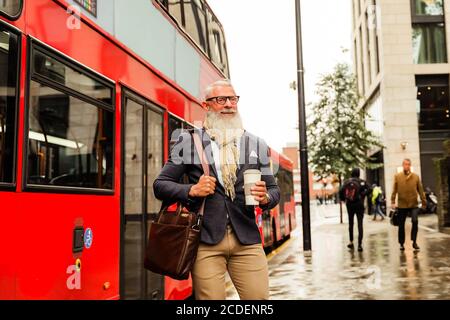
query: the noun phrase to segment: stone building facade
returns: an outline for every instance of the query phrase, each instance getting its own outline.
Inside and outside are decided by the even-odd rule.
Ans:
[[[425,186],[435,189],[437,179],[433,165],[433,159],[443,156],[443,141],[450,138],[449,85],[450,66],[448,56],[450,49],[449,33],[450,20],[450,1],[440,0],[352,0],[353,16],[353,49],[354,67],[357,77],[358,89],[361,96],[361,108],[365,108],[370,115],[365,125],[379,134],[385,146],[384,150],[373,150],[373,157],[385,164],[381,170],[367,171],[367,181],[382,185],[389,195],[392,189],[393,177],[401,165],[403,158],[411,158],[415,172],[421,175]]]

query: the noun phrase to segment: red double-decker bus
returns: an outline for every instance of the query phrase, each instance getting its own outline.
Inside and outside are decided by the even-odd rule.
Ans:
[[[204,0],[165,1],[135,0],[11,0],[0,2],[0,192],[2,231],[0,235],[0,299],[185,299],[192,294],[191,281],[176,281],[144,270],[143,263],[148,225],[160,209],[160,203],[155,199],[151,187],[169,153],[171,132],[176,128],[186,128],[203,119],[205,113],[200,104],[201,88],[214,80],[229,76],[226,46],[223,28]],[[259,214],[259,226],[269,226],[269,233],[260,229],[267,245],[272,245],[288,235],[296,225],[287,188],[281,206],[272,212]],[[292,178],[291,164],[282,157],[274,157],[274,164],[280,164],[279,183]]]

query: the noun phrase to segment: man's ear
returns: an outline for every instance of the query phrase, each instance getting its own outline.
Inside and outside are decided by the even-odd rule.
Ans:
[[[203,101],[202,103],[202,107],[207,110],[209,110],[209,108],[206,101]]]

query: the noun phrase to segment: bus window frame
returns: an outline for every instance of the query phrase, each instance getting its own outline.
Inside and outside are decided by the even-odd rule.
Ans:
[[[23,12],[24,4],[24,0],[19,0],[20,4],[19,8],[19,12],[14,16],[12,16],[3,11],[0,10],[0,16],[2,16],[6,18],[11,21],[15,21],[19,19],[21,16]]]
[[[116,124],[116,83],[106,77],[75,60],[61,53],[47,45],[29,36],[27,39],[27,52],[25,94],[24,130],[23,134],[22,161],[22,190],[25,192],[34,192],[64,194],[108,195],[115,195],[117,191],[116,188],[116,147],[117,142],[116,135],[117,131]],[[87,103],[99,109],[108,111],[112,113],[112,184],[111,189],[59,186],[31,184],[27,182],[28,178],[27,170],[28,166],[28,148],[29,136],[30,94],[31,80],[44,85]],[[46,77],[34,72],[32,64],[33,53],[36,50],[81,73],[96,80],[100,83],[111,89],[111,104],[109,105],[98,100],[87,96],[79,92]]]
[[[170,13],[170,9],[165,5],[167,1],[163,0],[152,0],[152,3],[174,23],[178,28],[180,32],[182,32],[185,37],[187,37],[198,50],[205,55],[209,62],[221,72],[225,77],[230,78],[230,71],[228,53],[227,48],[227,44],[225,34],[223,27],[220,21],[214,13],[207,2],[203,0],[201,0],[203,6],[203,10],[205,14],[206,42],[207,48],[203,49],[200,44],[196,42],[190,34],[186,31],[185,26],[185,17],[184,0],[182,1],[181,5],[182,17],[182,21],[179,21]],[[212,58],[210,37],[211,33],[210,24],[210,17],[215,20],[218,25],[219,25],[224,45],[220,44],[220,49],[221,51],[225,50],[225,55],[226,57],[225,61],[225,65],[221,66],[216,62]]]
[[[16,73],[15,100],[14,123],[15,127],[13,153],[12,182],[0,182],[0,191],[15,191],[17,182],[18,154],[18,149],[17,145],[18,139],[19,121],[20,95],[20,77],[22,70],[22,66],[20,62],[22,54],[22,34],[15,28],[4,22],[0,19],[0,27],[9,32],[17,36],[17,61]]]
[[[210,52],[209,59],[219,70],[229,78],[230,77],[229,62],[227,44],[225,33],[223,26],[217,17],[213,12],[209,6],[207,6],[206,12],[207,10],[208,34],[208,43]],[[215,61],[212,55],[210,39],[215,38],[213,29],[209,26],[213,24],[218,26],[220,32],[219,33],[220,43],[218,43],[221,57],[224,61],[222,62],[224,63]]]

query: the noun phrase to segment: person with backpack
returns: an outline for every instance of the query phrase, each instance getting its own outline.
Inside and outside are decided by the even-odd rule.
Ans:
[[[383,212],[381,207],[383,200],[383,192],[380,186],[374,185],[373,188],[371,200],[372,201],[373,211],[374,216],[373,219],[375,222],[377,215],[380,215],[382,222],[385,218],[385,216]]]
[[[358,251],[361,252],[363,251],[362,243],[363,237],[363,221],[365,208],[364,203],[365,198],[369,192],[369,188],[364,180],[360,179],[360,169],[358,168],[353,169],[351,174],[351,178],[345,181],[340,191],[340,199],[346,203],[349,220],[349,234],[350,242],[347,247],[352,250],[354,249],[353,239],[354,219],[356,214],[358,225]]]

